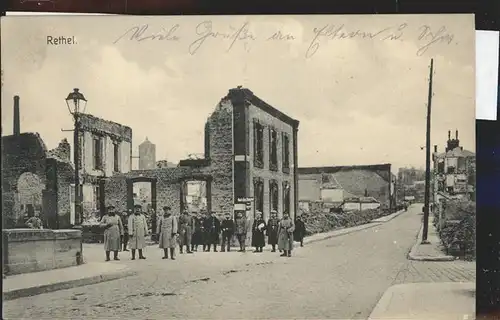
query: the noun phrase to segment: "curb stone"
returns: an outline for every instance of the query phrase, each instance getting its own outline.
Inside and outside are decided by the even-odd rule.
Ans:
[[[379,222],[383,223],[388,222],[392,220],[400,215],[405,212],[404,210],[400,210],[400,211],[394,213],[377,219],[372,220],[371,222],[377,223]]]
[[[418,233],[416,238],[416,242],[415,242],[407,256],[408,261],[409,260],[416,261],[432,261],[437,262],[456,261],[455,257],[447,255],[436,256],[426,256],[416,255],[415,253],[420,243],[421,236],[423,232],[423,225],[422,225]]]
[[[124,270],[85,278],[69,280],[61,282],[44,285],[12,290],[3,292],[3,297],[4,301],[12,300],[26,297],[33,296],[56,291],[91,285],[103,282],[111,281],[130,276],[137,274],[137,272],[132,270],[126,269]]]
[[[379,222],[369,222],[369,223],[362,225],[350,228],[339,229],[337,233],[332,233],[336,231],[334,231],[329,235],[325,235],[325,236],[321,238],[308,240],[306,237],[304,240],[304,244],[307,244],[325,240],[332,238],[363,230],[377,226],[381,225],[383,223]],[[359,226],[363,226],[362,228]]]

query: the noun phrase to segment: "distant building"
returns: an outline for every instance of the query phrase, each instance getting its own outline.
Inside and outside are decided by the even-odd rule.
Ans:
[[[398,182],[402,185],[410,186],[415,184],[415,182],[425,180],[425,170],[421,169],[411,168],[399,168],[398,173]]]
[[[434,191],[435,197],[452,197],[457,198],[475,199],[475,188],[476,160],[474,152],[463,149],[458,138],[458,129],[456,132],[455,139],[451,139],[451,133],[449,130],[447,144],[444,153],[438,153],[438,148],[436,144],[434,147],[433,159],[434,167]]]
[[[157,168],[156,163],[156,146],[148,140],[147,136],[145,140],[145,141],[139,145],[139,170],[148,170]]]
[[[395,204],[395,188],[396,178],[391,172],[391,164],[382,164],[378,165],[347,166],[299,168],[299,202],[309,202],[318,201],[335,206],[339,206],[349,199],[351,204],[354,198],[358,199],[371,197],[375,201],[369,200],[386,209],[391,209]]]

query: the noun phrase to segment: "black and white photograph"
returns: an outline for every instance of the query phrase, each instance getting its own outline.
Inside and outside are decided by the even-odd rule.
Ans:
[[[474,319],[476,270],[475,39],[473,14],[426,15],[113,16],[9,16],[1,19],[1,88],[3,319],[254,319]]]

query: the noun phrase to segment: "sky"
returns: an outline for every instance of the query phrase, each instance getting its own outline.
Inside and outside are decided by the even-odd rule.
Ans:
[[[50,150],[65,137],[72,144],[72,133],[60,130],[73,128],[64,98],[75,88],[79,88],[88,100],[86,113],[129,126],[133,129],[133,154],[137,155],[137,146],[147,138],[156,145],[156,159],[176,162],[191,154],[204,153],[203,130],[207,118],[229,89],[241,85],[253,91],[258,97],[300,122],[298,144],[299,167],[391,163],[394,171],[403,166],[424,167],[425,161],[426,110],[430,59],[434,59],[431,140],[443,152],[449,131],[458,130],[462,147],[475,151],[475,59],[474,20],[472,15],[449,15],[321,16],[186,16],[168,17],[70,16],[3,17],[1,26],[2,96],[2,135],[12,134],[13,96],[20,95],[22,132],[38,132]],[[74,37],[77,45],[47,45],[47,37]],[[147,25],[147,30],[135,38],[127,30]],[[267,40],[278,30],[282,36],[274,40]],[[144,39],[155,34],[155,39]]]

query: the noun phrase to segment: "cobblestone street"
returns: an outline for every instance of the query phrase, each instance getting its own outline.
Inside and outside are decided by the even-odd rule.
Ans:
[[[149,246],[146,261],[130,261],[128,256],[122,255],[122,261],[116,262],[130,265],[139,270],[139,275],[113,281],[4,302],[4,317],[11,319],[31,318],[35,319],[113,319],[155,319],[176,318],[180,319],[209,318],[213,319],[232,318],[289,318],[366,319],[386,289],[395,284],[409,282],[474,281],[475,264],[470,262],[420,262],[407,260],[407,253],[415,242],[421,219],[417,212],[420,207],[413,206],[409,211],[382,225],[315,243],[295,250],[293,258],[284,258],[269,252],[259,253],[196,253],[192,255],[178,255],[177,261],[161,260],[160,250]]]

